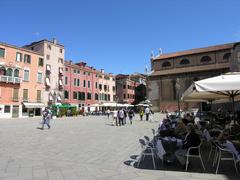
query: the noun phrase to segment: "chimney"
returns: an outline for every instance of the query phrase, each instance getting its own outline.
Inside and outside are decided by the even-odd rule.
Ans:
[[[56,44],[57,44],[57,39],[55,38],[53,38],[53,43]]]

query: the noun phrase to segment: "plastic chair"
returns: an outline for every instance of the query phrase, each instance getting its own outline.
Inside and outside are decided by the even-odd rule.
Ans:
[[[189,162],[189,158],[199,158],[201,162],[201,164],[205,172],[205,167],[203,162],[200,150],[200,148],[202,144],[202,141],[198,146],[189,148],[187,152],[187,159],[186,164],[185,171],[187,171]],[[198,150],[198,155],[194,155],[190,154],[190,151],[195,150],[193,149]]]
[[[140,146],[142,151],[141,150],[140,158],[139,156],[137,167],[139,167],[141,161],[144,160],[145,156],[151,156],[153,164],[154,169],[156,169],[155,160],[156,149],[147,145],[145,141],[143,139],[139,139]]]
[[[217,149],[218,153],[216,159],[217,157],[217,165],[215,174],[216,173],[217,175],[220,164],[221,161],[232,161],[234,162],[235,170],[236,168],[236,172],[238,175],[238,170],[237,165],[240,161],[238,160],[237,159],[235,155],[231,151],[226,148],[225,148],[218,144],[216,144]]]

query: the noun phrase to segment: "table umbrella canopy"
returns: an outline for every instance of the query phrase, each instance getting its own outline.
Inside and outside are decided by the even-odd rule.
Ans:
[[[206,79],[200,80],[195,82],[183,93],[182,98],[183,101],[187,101],[204,102],[208,101],[217,102],[225,102],[229,101],[229,99],[235,100],[240,98],[240,74],[238,73],[228,73],[226,74]]]

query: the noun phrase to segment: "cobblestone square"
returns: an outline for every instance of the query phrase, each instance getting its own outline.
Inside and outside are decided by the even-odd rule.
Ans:
[[[146,179],[150,180],[165,179],[222,179],[231,179],[225,175],[219,175],[189,172],[171,171],[167,169],[163,170],[140,169],[124,164],[125,161],[129,160],[131,155],[136,155],[140,153],[140,148],[137,140],[145,135],[152,137],[151,129],[158,126],[160,115],[156,113],[153,122],[139,121],[138,115],[134,118],[132,126],[127,120],[127,125],[123,126],[112,126],[112,119],[107,119],[107,117],[97,116],[79,117],[55,119],[50,122],[52,126],[50,130],[46,129],[42,130],[36,128],[40,126],[41,119],[34,118],[24,119],[4,119],[0,120],[0,179],[3,180],[94,180],[113,180],[117,179],[122,180],[135,180]]]

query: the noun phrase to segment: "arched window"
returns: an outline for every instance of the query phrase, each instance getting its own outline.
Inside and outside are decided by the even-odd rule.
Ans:
[[[20,70],[16,69],[14,71],[14,77],[19,77],[19,71]]]
[[[12,76],[13,70],[10,68],[8,68],[6,72],[6,76]]]
[[[6,75],[6,69],[4,67],[0,67],[0,75]]]
[[[207,63],[211,61],[212,59],[208,56],[203,56],[200,61],[202,62],[200,63]]]
[[[232,53],[225,53],[223,56],[223,60],[228,61],[229,61],[231,54]]]
[[[98,95],[99,94],[95,93],[95,100],[98,100]]]
[[[170,67],[171,65],[171,63],[167,61],[163,63],[162,66],[163,67]]]
[[[185,65],[190,64],[190,61],[187,59],[183,59],[180,61],[180,65]]]

